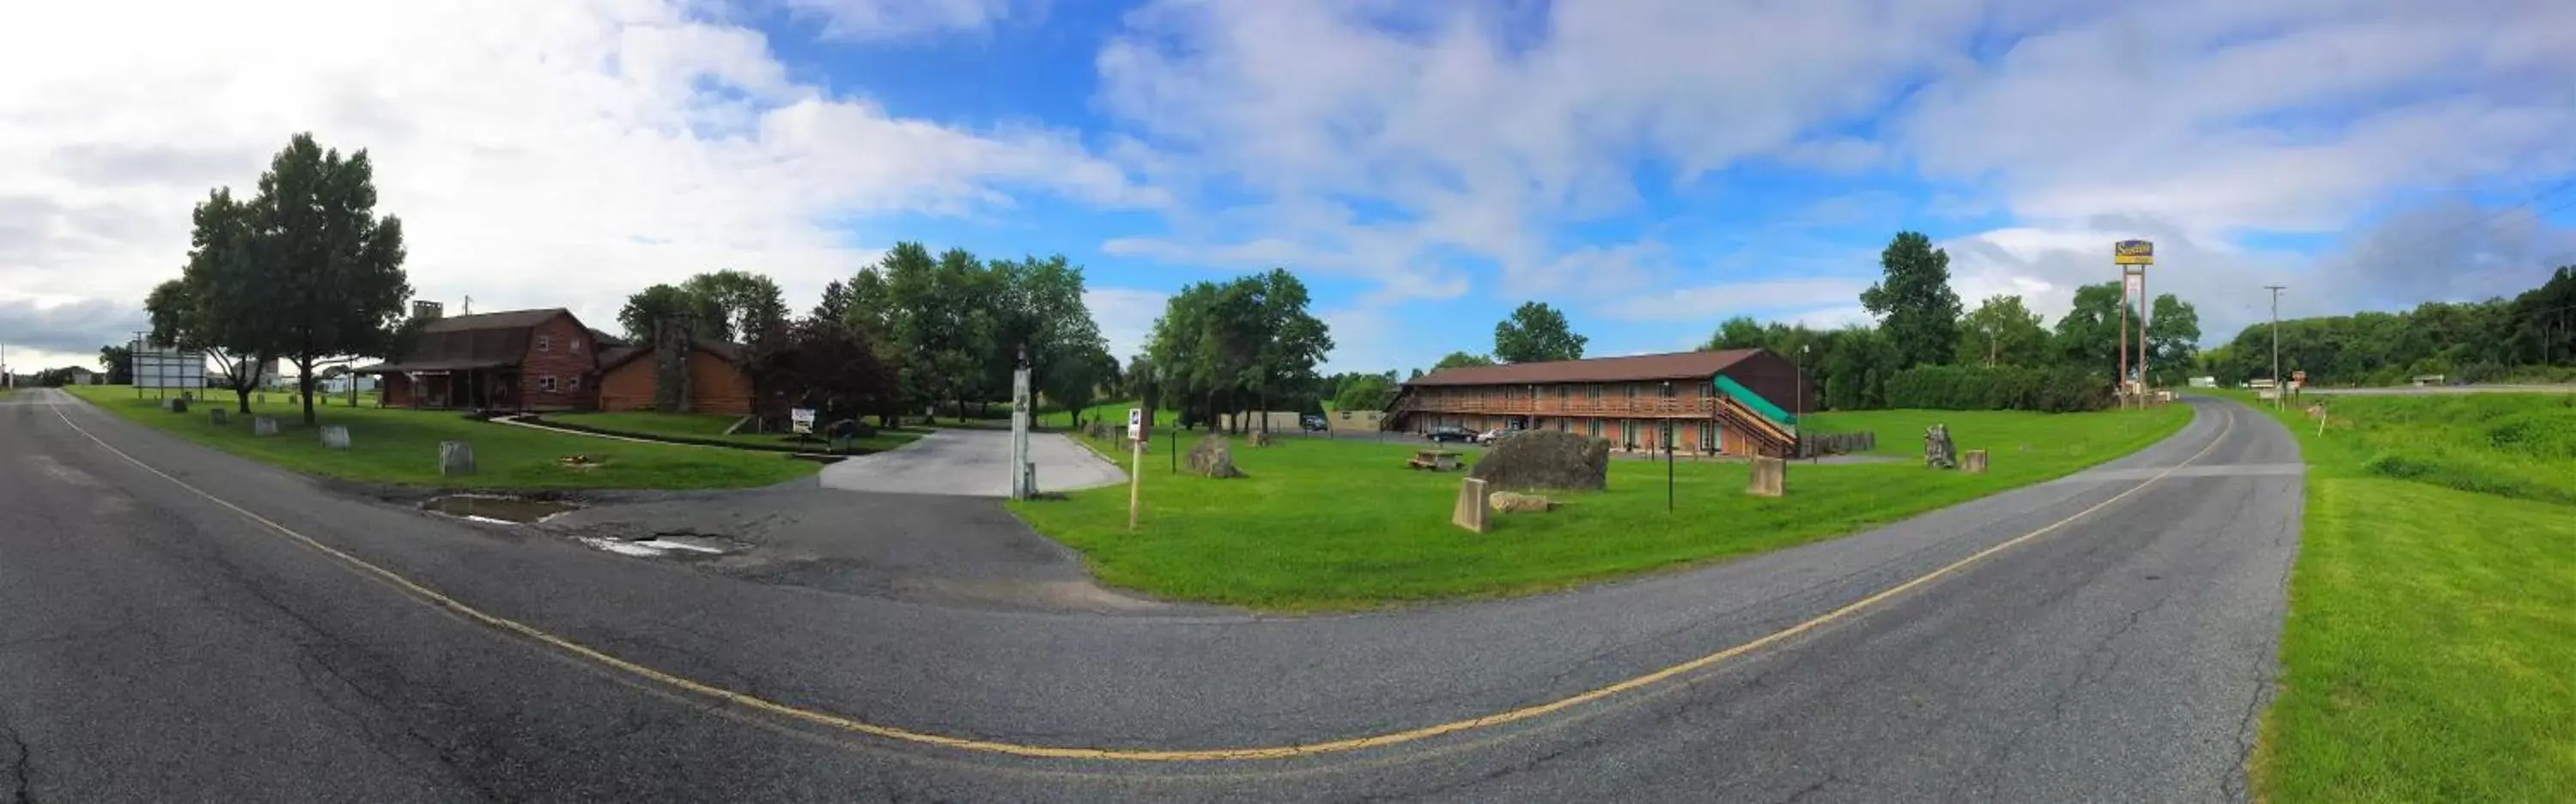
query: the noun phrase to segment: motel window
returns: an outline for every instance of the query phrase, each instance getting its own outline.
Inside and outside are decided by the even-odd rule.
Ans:
[[[535,337],[534,345],[535,351],[542,352],[550,351],[551,343],[551,339],[549,335],[540,334]]]
[[[578,338],[568,343],[568,349],[575,353],[580,353],[583,349],[583,344],[582,339]]]
[[[1588,391],[1589,401],[1595,403],[1601,402],[1602,397],[1602,386],[1599,384],[1589,384]],[[1595,434],[1598,435],[1597,428]]]
[[[1567,385],[1558,385],[1559,395],[1559,403],[1563,404],[1570,401],[1571,397],[1571,386]]]
[[[1638,387],[1634,384],[1628,384],[1623,386],[1625,398],[1632,401],[1637,397]]]
[[[1704,422],[1699,425],[1700,443],[1700,449],[1704,452],[1715,452],[1719,449],[1718,428],[1713,422]]]
[[[1589,434],[1591,437],[1598,438],[1602,436],[1602,421],[1596,418],[1588,420],[1589,424]]]
[[[567,390],[573,392],[577,392],[581,390],[582,384],[582,380],[580,376],[575,376],[568,379],[567,384]]]
[[[551,393],[557,391],[557,379],[552,375],[544,375],[539,378],[539,391]]]

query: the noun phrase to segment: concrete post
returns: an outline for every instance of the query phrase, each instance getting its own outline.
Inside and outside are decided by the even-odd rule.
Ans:
[[[1474,478],[1464,478],[1453,511],[1453,524],[1478,533],[1486,533],[1488,524],[1490,491],[1485,480]]]
[[[1989,459],[1987,450],[1978,449],[1965,451],[1962,456],[1962,470],[1969,473],[1983,473],[1987,471]]]
[[[1754,496],[1781,497],[1785,490],[1785,469],[1787,462],[1779,457],[1757,456],[1751,459],[1750,476],[1746,493]]]

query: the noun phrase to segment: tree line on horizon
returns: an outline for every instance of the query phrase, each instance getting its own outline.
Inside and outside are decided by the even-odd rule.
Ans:
[[[2418,376],[2439,375],[2448,380],[2475,382],[2519,381],[2556,382],[2576,381],[2576,266],[2560,266],[2539,286],[2508,299],[2499,297],[2477,302],[2424,302],[2411,310],[2285,319],[2278,326],[2280,372],[2307,371],[2310,382],[2337,386],[2396,385]],[[2235,385],[2251,379],[2272,377],[2274,328],[2269,321],[2246,326],[2231,341],[2203,352],[2198,369],[2222,384]]]

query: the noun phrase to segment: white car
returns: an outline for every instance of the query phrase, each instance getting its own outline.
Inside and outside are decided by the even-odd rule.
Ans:
[[[1514,431],[1506,429],[1493,429],[1478,434],[1475,438],[1476,443],[1485,444],[1490,444]]]

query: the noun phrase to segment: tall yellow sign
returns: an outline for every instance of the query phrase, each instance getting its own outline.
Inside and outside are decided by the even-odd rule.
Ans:
[[[2123,240],[2115,243],[2114,252],[2114,263],[2118,265],[2151,265],[2154,261],[2154,249],[2152,241],[2142,240]]]

